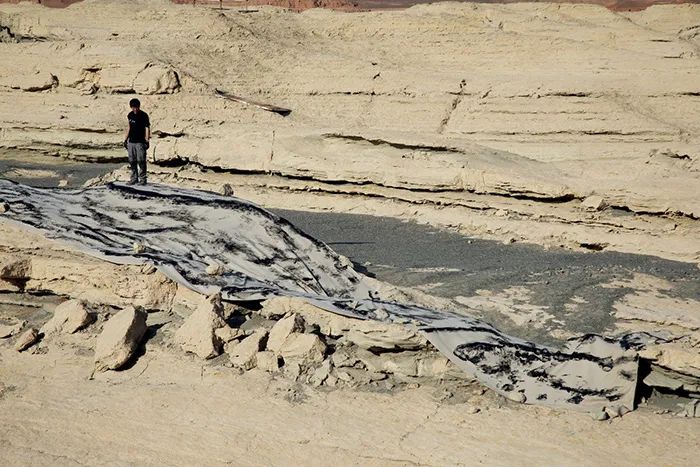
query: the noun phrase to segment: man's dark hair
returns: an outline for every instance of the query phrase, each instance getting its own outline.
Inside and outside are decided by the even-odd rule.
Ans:
[[[129,106],[132,107],[140,108],[140,102],[138,99],[134,98],[135,99],[131,99],[129,103]]]

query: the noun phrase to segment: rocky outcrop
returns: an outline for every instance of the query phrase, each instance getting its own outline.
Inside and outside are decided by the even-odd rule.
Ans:
[[[34,328],[30,328],[21,335],[17,339],[14,347],[16,351],[20,352],[24,351],[32,346],[40,340],[40,335],[39,331]]]
[[[259,351],[263,350],[264,344],[267,334],[267,330],[258,330],[238,343],[227,348],[226,350],[229,356],[230,361],[233,366],[245,370],[253,369],[257,363],[257,356]]]
[[[267,343],[267,349],[273,352],[279,352],[284,347],[285,343],[293,333],[297,333],[304,330],[304,321],[300,314],[292,313],[277,322],[270,331]]]
[[[26,292],[49,290],[56,294],[98,305],[106,304],[123,307],[131,304],[148,309],[168,308],[173,304],[178,286],[149,265],[113,265],[67,248],[57,242],[48,240],[37,234],[0,222],[0,290],[17,291],[19,286]]]
[[[69,334],[74,333],[92,323],[95,319],[95,315],[88,308],[85,302],[78,300],[69,300],[57,306],[52,317],[40,330],[41,334],[48,335],[58,333],[65,333]]]
[[[402,326],[398,325],[346,318],[318,308],[301,299],[279,298],[267,300],[257,312],[235,307],[226,312],[218,294],[207,297],[196,294],[185,300],[186,294],[180,294],[175,300],[182,309],[179,313],[189,313],[171,334],[166,328],[165,333],[184,350],[205,359],[216,356],[223,350],[226,354],[229,366],[242,371],[257,369],[317,387],[343,386],[369,388],[381,384],[386,389],[413,384],[434,383],[448,381],[463,382],[472,380],[423,339],[417,337],[414,332],[405,333],[397,332]],[[132,358],[145,325],[142,312],[127,308],[108,320],[98,338],[95,352],[96,370],[119,369]],[[230,328],[225,318],[240,324]]]
[[[416,0],[407,0],[393,1],[387,5],[381,4],[374,0],[360,0],[356,1],[340,0],[247,0],[245,5],[270,5],[293,9],[297,11],[301,11],[311,8],[326,8],[347,11],[365,10],[378,7],[384,9],[389,8],[394,9],[407,8],[423,2]],[[612,10],[619,11],[639,11],[656,4],[677,4],[688,3],[688,0],[589,0],[582,1],[576,0],[568,0],[559,3],[581,3],[602,5]],[[213,6],[240,6],[241,0],[171,0],[177,4],[183,4]],[[35,0],[33,1],[47,7],[63,8],[83,0]],[[28,0],[2,0],[0,3],[15,3]],[[500,3],[518,3],[520,0],[506,0]]]
[[[256,354],[257,368],[273,373],[282,372],[286,377],[316,386],[330,386],[371,387],[381,383],[386,387],[419,382],[456,379],[462,381],[470,379],[466,375],[415,332],[403,325],[348,318],[331,313],[316,307],[302,299],[281,297],[266,300],[260,310],[255,313],[276,321],[271,329],[265,349]]]
[[[315,9],[299,14],[261,7],[255,15],[182,5],[142,5],[143,15],[134,18],[116,3],[85,2],[62,11],[3,5],[1,22],[16,36],[37,41],[7,44],[0,57],[14,66],[0,72],[2,148],[30,149],[82,160],[126,160],[120,142],[128,98],[137,93],[153,119],[152,166],[192,166],[195,170],[173,175],[171,182],[232,184],[238,194],[271,204],[349,210],[360,205],[367,213],[399,216],[458,228],[484,237],[560,245],[652,253],[696,262],[698,161],[697,60],[697,6],[653,7],[643,12],[616,14],[591,5],[558,6],[555,12],[544,5],[421,5],[402,12],[376,12],[353,16]],[[254,106],[217,97],[215,89],[245,96],[244,102],[265,102],[293,110],[285,117]],[[609,208],[589,209],[580,203],[593,195],[602,197]],[[604,63],[613,67],[581,67],[581,63]],[[155,14],[163,28],[149,27]],[[318,54],[338,60],[317,60]],[[594,33],[604,27],[611,35]],[[115,34],[111,21],[121,25]],[[91,29],[82,25],[90,17]]]
[[[181,346],[184,351],[193,353],[199,357],[205,359],[212,358],[220,354],[224,343],[221,337],[225,337],[223,332],[217,332],[221,329],[228,327],[224,319],[222,302],[220,294],[215,294],[203,300],[200,304],[185,321],[175,334],[175,341]]]
[[[369,311],[372,319],[356,319],[323,310],[300,298],[281,297],[267,300],[253,310],[230,304],[222,308],[218,295],[206,298],[194,292],[178,288],[173,299],[153,309],[158,345],[171,350],[173,342],[203,358],[217,355],[223,345],[228,366],[247,371],[257,368],[305,384],[323,387],[347,386],[387,390],[417,384],[467,384],[473,379],[444,356],[418,333],[413,320],[378,310]],[[684,331],[672,340],[651,340],[642,355],[653,371],[640,374],[647,386],[690,394],[697,392],[700,375],[693,348],[697,324],[693,320],[693,303],[687,302],[689,319],[683,319],[684,312],[678,311],[679,301],[669,297],[666,302],[655,302],[657,323],[650,322],[656,334],[662,325],[665,331],[675,334],[680,326]],[[96,342],[96,370],[117,369],[129,362],[145,330],[145,313],[128,308],[107,320]],[[119,274],[156,274],[156,268],[149,264],[122,271],[119,265],[105,263],[102,269],[96,269],[90,258],[79,252],[47,241],[42,242],[28,233],[5,230],[9,235],[0,238],[12,245],[14,258],[33,252],[53,259],[60,250],[74,261],[73,276],[86,279],[91,271],[99,271],[106,279]],[[385,299],[418,301],[437,309],[459,312],[459,308],[451,308],[448,301],[391,289],[372,282],[377,287],[374,292]],[[639,305],[650,300],[639,300],[639,291],[624,297],[616,306],[620,325],[651,313]],[[615,282],[609,286],[646,290],[653,287],[642,278],[629,283]],[[73,337],[63,336],[74,345],[87,338],[92,340],[93,328]],[[48,332],[66,321],[58,311],[43,330]],[[533,403],[517,391],[506,391],[510,401]],[[44,294],[56,287],[63,287],[59,281],[47,281],[42,290]],[[666,284],[659,284],[651,295],[660,300]],[[494,351],[494,368],[508,360]],[[213,280],[220,278],[208,278],[202,267],[201,276]],[[35,352],[46,351],[43,343]],[[30,271],[30,279],[36,272],[33,266]],[[123,247],[130,253],[130,243]],[[55,342],[47,339],[46,347]],[[41,336],[37,331],[31,340]]]
[[[147,315],[145,311],[130,306],[113,315],[106,323],[96,341],[94,358],[96,371],[118,370],[126,364],[135,354],[147,329],[146,320]]]
[[[180,84],[178,74],[173,70],[162,65],[154,64],[150,64],[134,78],[134,83],[133,88],[136,93],[145,95],[154,94],[171,94],[179,90]]]
[[[287,338],[279,351],[279,355],[287,362],[295,362],[302,366],[308,366],[313,364],[323,362],[326,351],[326,346],[319,336],[312,334],[292,333]]]

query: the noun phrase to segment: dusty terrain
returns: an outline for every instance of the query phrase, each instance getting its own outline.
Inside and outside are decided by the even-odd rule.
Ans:
[[[697,421],[639,411],[603,424],[577,412],[564,414],[541,408],[518,408],[474,395],[465,404],[441,400],[442,392],[425,386],[392,394],[351,390],[318,391],[306,388],[295,388],[283,379],[274,379],[256,371],[240,376],[228,369],[148,348],[149,356],[127,372],[89,381],[92,359],[80,354],[79,348],[69,346],[40,355],[7,355],[15,350],[2,350],[3,368],[8,374],[0,401],[1,447],[8,465],[93,465],[105,463],[151,465],[287,465],[297,463],[325,466],[330,462],[346,465],[470,465],[477,462],[489,465],[521,465],[544,464],[571,465],[694,465],[698,432]],[[473,406],[482,410],[470,414]]]
[[[437,3],[430,0],[222,0],[173,0],[173,3],[205,6],[236,7],[248,7],[256,5],[273,5],[300,11],[312,8],[327,8],[345,11],[358,11],[408,8],[416,4]],[[698,3],[698,0],[563,0],[557,3],[578,3],[602,5],[615,11],[640,11],[652,5],[669,4]],[[0,3],[19,3],[20,1],[37,3],[49,7],[63,8],[83,0],[0,0]],[[481,0],[475,3],[520,3],[520,0],[497,1],[487,0]]]
[[[512,5],[446,4],[419,6],[404,11],[349,14],[314,9],[300,14],[266,7],[248,15],[231,9],[223,12],[164,2],[141,2],[142,14],[132,19],[117,2],[82,2],[67,9],[52,10],[30,5],[3,5],[0,17],[6,39],[1,45],[0,100],[3,148],[30,149],[88,161],[124,161],[120,143],[126,103],[132,94],[139,94],[154,123],[155,140],[150,154],[155,172],[207,185],[206,168],[226,175],[242,196],[276,208],[296,207],[397,216],[445,226],[486,238],[659,255],[666,258],[698,262],[698,87],[698,5],[654,6],[642,12],[621,14],[590,5],[517,4]],[[215,96],[214,89],[293,110],[287,117]]]
[[[121,145],[128,99],[138,96],[154,125],[150,156],[151,181],[218,191],[229,183],[237,195],[269,208],[379,215],[424,223],[473,238],[572,250],[571,254],[625,253],[625,268],[598,269],[561,254],[580,286],[562,298],[550,287],[551,263],[521,268],[523,276],[495,288],[476,272],[445,285],[447,272],[417,268],[418,279],[402,276],[385,290],[399,301],[470,312],[526,337],[557,342],[582,332],[652,331],[667,339],[644,350],[638,411],[602,423],[584,415],[518,405],[486,390],[409,331],[342,322],[340,334],[319,311],[296,303],[216,308],[146,266],[114,266],[0,221],[0,365],[0,449],[11,464],[169,463],[174,464],[285,464],[316,459],[343,463],[466,464],[476,458],[488,464],[693,464],[700,425],[689,417],[700,415],[700,327],[697,266],[700,262],[700,7],[696,5],[653,6],[641,12],[615,12],[593,5],[444,3],[394,11],[346,13],[315,9],[297,13],[266,6],[247,12],[177,5],[164,1],[87,1],[54,11],[31,4],[0,5],[0,99],[0,176],[45,184],[73,186],[127,178],[124,168],[96,177],[126,161]],[[95,346],[110,320],[133,305],[147,310],[146,331],[136,355],[122,371],[95,372]],[[81,299],[93,318],[76,332],[41,333],[61,302]],[[297,314],[291,342],[313,343],[281,367],[265,336]],[[208,339],[195,345],[177,333],[199,310],[211,319]],[[652,392],[683,395],[685,408],[645,404]],[[377,338],[389,347],[374,354],[361,346]],[[338,340],[347,343],[347,361],[333,356]],[[397,248],[422,248],[395,235]],[[258,103],[277,105],[292,112],[269,112]],[[54,163],[36,163],[48,154]],[[501,261],[524,261],[516,254]]]
[[[20,354],[13,348],[14,338],[0,340],[0,423],[0,446],[9,465],[92,465],[102,463],[200,465],[282,465],[303,462],[381,465],[463,465],[475,459],[490,465],[523,465],[535,463],[640,465],[645,464],[693,465],[699,427],[696,420],[675,416],[676,412],[642,405],[635,412],[602,423],[589,415],[521,405],[504,400],[450,367],[419,362],[437,362],[434,350],[368,353],[354,344],[342,346],[342,352],[360,363],[339,359],[340,346],[329,360],[335,363],[324,381],[317,380],[318,370],[298,375],[299,366],[308,365],[309,354],[300,359],[287,358],[284,369],[263,368],[259,351],[256,364],[241,366],[235,334],[225,346],[226,353],[207,361],[182,350],[176,336],[200,298],[168,281],[151,268],[113,265],[2,223],[2,254],[16,258],[13,264],[4,259],[2,273],[7,278],[14,269],[15,280],[4,283],[0,318],[4,322],[24,321],[28,326],[43,326],[46,334],[41,341]],[[145,342],[134,360],[119,372],[95,372],[93,349],[106,325],[120,308],[132,304],[149,309]],[[351,326],[353,342],[411,342],[416,338],[399,330],[358,323],[301,305],[291,309],[323,330]],[[97,317],[78,332],[48,332],[45,323],[67,297],[84,300]],[[286,303],[273,300],[256,313],[227,305],[228,318],[247,316],[238,331],[251,337],[272,324],[267,345],[271,346],[277,323],[260,317],[276,315]],[[25,294],[9,293],[9,286],[23,281]],[[436,300],[412,292],[410,301]],[[385,364],[381,373],[369,366]],[[49,289],[63,296],[45,294]],[[28,260],[29,268],[18,267]]]

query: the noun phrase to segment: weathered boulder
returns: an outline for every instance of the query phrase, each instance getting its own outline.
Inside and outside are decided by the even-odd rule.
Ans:
[[[650,361],[652,365],[652,372],[644,378],[644,384],[654,387],[664,388],[674,391],[679,390],[700,395],[700,356],[696,350],[675,342],[649,345],[640,352],[640,357]]]
[[[18,338],[16,342],[14,347],[16,351],[21,352],[29,348],[40,340],[40,335],[38,331],[34,328],[30,328]]]
[[[257,368],[271,373],[276,372],[280,369],[280,364],[278,356],[275,352],[269,351],[260,351],[256,356],[256,362]]]
[[[242,335],[239,329],[229,327],[228,325],[223,327],[217,328],[214,331],[215,336],[219,339],[225,344],[230,342]]]
[[[31,258],[31,276],[26,285],[26,290],[50,290],[58,295],[64,295],[74,298],[79,298],[91,304],[116,306],[122,308],[129,306],[140,306],[147,310],[155,309],[170,310],[177,287],[174,282],[161,273],[149,274],[140,273],[141,266],[133,265],[116,265],[89,257],[78,251],[42,250],[33,251]]]
[[[72,299],[62,303],[55,308],[53,316],[39,331],[45,335],[49,335],[55,333],[66,333],[71,334],[87,326],[93,322],[95,317],[86,306],[84,301]]]
[[[343,348],[340,348],[335,351],[331,357],[330,357],[334,366],[338,368],[345,367],[351,367],[360,361],[359,358],[351,354]]]
[[[140,94],[170,94],[177,91],[180,87],[179,77],[175,71],[161,65],[156,64],[148,66],[137,75],[133,83],[133,90]]]
[[[174,336],[175,340],[181,347],[186,352],[194,353],[201,358],[206,359],[213,358],[221,353],[223,342],[216,331],[222,328],[228,328],[223,316],[223,306],[221,300],[221,295],[217,293],[202,300],[200,304],[184,322],[182,326],[178,329]]]
[[[293,313],[278,321],[271,329],[267,343],[267,349],[276,353],[280,352],[285,342],[292,333],[301,333],[304,329],[304,319],[299,314]]]
[[[332,363],[330,359],[326,359],[311,375],[309,379],[309,383],[313,386],[318,387],[327,382],[329,378],[334,378],[331,373],[333,368]]]
[[[325,343],[315,334],[306,334],[292,333],[286,340],[279,353],[285,361],[293,361],[297,362],[303,366],[308,366],[315,363],[319,363],[324,360],[326,349]]]
[[[258,312],[259,314],[268,319],[273,319],[278,320],[290,312],[291,305],[290,302],[291,299],[287,297],[276,297],[269,299],[262,302],[262,308]]]
[[[95,349],[95,363],[97,371],[117,370],[127,363],[136,351],[147,329],[146,321],[147,315],[145,311],[129,306],[116,314],[106,322],[101,333],[97,339]]]
[[[21,79],[14,83],[15,86],[26,92],[36,92],[49,90],[59,85],[58,80],[56,76],[51,73],[38,70],[34,73],[22,76]]]
[[[606,208],[607,204],[603,197],[597,195],[593,195],[586,198],[581,202],[581,207],[588,211],[600,211]]]
[[[396,324],[377,321],[348,318],[319,308],[299,298],[280,297],[267,300],[263,303],[262,313],[268,316],[283,315],[289,313],[295,313],[301,315],[307,324],[317,325],[322,334],[334,337],[341,337],[350,343],[357,345],[362,348],[374,351],[413,350],[427,347],[427,340],[418,331],[403,324]]]
[[[240,368],[244,370],[250,370],[256,366],[256,359],[257,355],[264,346],[264,341],[267,336],[267,330],[261,330],[255,332],[241,341],[237,344],[227,349],[230,361],[234,367]]]

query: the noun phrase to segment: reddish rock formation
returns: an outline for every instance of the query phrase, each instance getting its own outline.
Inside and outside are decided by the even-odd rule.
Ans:
[[[171,0],[175,3],[180,4],[211,5],[215,6],[220,5],[226,7],[238,7],[268,5],[277,6],[290,9],[296,11],[301,11],[313,8],[326,8],[347,11],[359,11],[358,4],[351,0],[225,0],[221,2],[218,0]]]
[[[556,3],[579,4],[596,4],[604,6],[614,11],[641,11],[652,5],[694,3],[700,3],[700,0],[543,0],[526,0],[524,1],[535,3]],[[365,10],[391,9],[404,8],[419,4],[435,3],[435,0],[358,0],[357,4],[360,9]],[[465,0],[477,3],[521,3],[525,0]]]
[[[66,7],[81,0],[0,0],[0,3],[12,3],[16,4],[21,2],[36,3],[44,5],[48,7],[54,7],[61,8]]]

